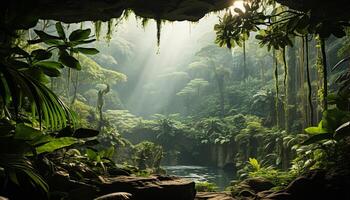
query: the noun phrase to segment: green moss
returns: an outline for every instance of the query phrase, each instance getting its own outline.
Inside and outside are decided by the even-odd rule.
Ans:
[[[99,40],[100,39],[100,35],[102,26],[102,21],[95,21],[94,23],[95,31],[95,35],[97,40]]]

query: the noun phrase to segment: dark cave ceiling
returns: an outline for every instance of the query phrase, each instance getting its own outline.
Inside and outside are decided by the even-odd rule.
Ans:
[[[39,19],[51,19],[69,23],[85,21],[93,21],[100,20],[105,21],[113,18],[117,18],[121,16],[124,10],[131,9],[138,17],[149,18],[158,20],[179,21],[185,20],[192,21],[197,21],[208,13],[221,10],[230,6],[234,0],[37,0],[33,1],[27,0],[12,0],[2,4],[0,10],[6,14],[6,21],[13,23],[19,23],[23,27],[29,27]],[[306,11],[310,10],[318,16],[324,19],[342,19],[346,20],[350,19],[350,5],[349,0],[276,0],[281,3],[288,6],[293,9]]]

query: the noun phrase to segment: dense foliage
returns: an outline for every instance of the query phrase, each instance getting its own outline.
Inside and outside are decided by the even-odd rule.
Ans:
[[[144,48],[137,48],[141,40],[136,29],[134,35],[126,32],[114,37],[111,28],[128,19],[110,20],[105,27],[99,22],[79,26],[50,21],[40,21],[33,29],[1,31],[0,65],[0,171],[1,195],[18,198],[17,190],[34,198],[67,199],[72,194],[54,187],[57,175],[83,183],[95,183],[108,176],[126,175],[147,176],[154,173],[166,173],[161,165],[198,165],[219,167],[236,173],[240,180],[248,178],[264,178],[272,183],[276,190],[286,186],[296,177],[313,169],[328,169],[348,166],[350,122],[350,71],[347,67],[349,59],[349,22],[331,21],[315,15],[310,10],[305,12],[292,10],[273,1],[255,0],[243,3],[243,7],[235,7],[223,11],[212,30],[202,29],[199,42],[188,49],[167,68],[143,68],[150,53],[146,44]],[[202,182],[197,184],[197,191],[215,191],[219,189],[212,183]],[[238,196],[241,192],[238,185],[233,184],[229,189]],[[96,41],[105,31],[107,41]],[[158,20],[156,25],[159,30],[162,23]],[[160,33],[158,29],[157,42],[159,46]],[[94,25],[95,35],[90,32]],[[158,64],[156,59],[149,63]],[[176,45],[170,42],[167,46]]]

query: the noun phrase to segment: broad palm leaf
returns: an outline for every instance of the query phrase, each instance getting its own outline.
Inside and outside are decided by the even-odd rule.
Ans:
[[[0,68],[0,94],[4,105],[9,107],[11,103],[15,114],[14,118],[18,118],[18,114],[20,113],[20,110],[23,106],[25,98],[32,104],[32,114],[37,117],[40,125],[43,121],[46,128],[57,129],[65,127],[67,123],[74,123],[75,119],[74,115],[60,99],[60,98],[42,83],[26,73],[15,68],[16,67],[2,65]]]

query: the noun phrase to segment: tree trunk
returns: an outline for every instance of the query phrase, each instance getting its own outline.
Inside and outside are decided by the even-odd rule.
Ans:
[[[220,111],[220,118],[223,118],[225,115],[225,94],[224,81],[224,77],[220,76],[219,75],[216,70],[216,68],[214,72],[215,74],[215,78],[217,82],[218,86],[219,95]]]
[[[297,108],[296,103],[297,96],[296,85],[296,77],[298,76],[297,71],[297,63],[296,48],[290,47],[288,47],[288,60],[287,75],[286,96],[286,102],[285,117],[286,115],[285,124],[285,129],[288,133],[292,131],[291,129],[293,121],[295,121],[296,117],[296,112]]]
[[[325,42],[324,38],[321,38],[320,42],[321,46],[322,59],[323,75],[323,111],[326,111],[328,109],[327,98],[328,93],[327,82],[328,82],[327,79],[328,74],[327,69],[327,63],[326,48]]]
[[[243,41],[243,79],[244,81],[247,77],[247,73],[246,58],[246,47],[245,43],[247,42]]]

